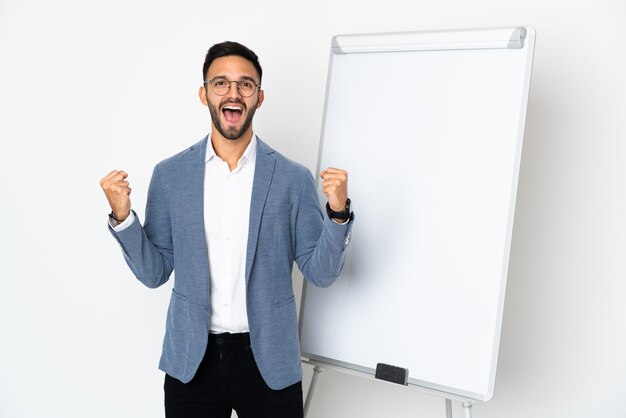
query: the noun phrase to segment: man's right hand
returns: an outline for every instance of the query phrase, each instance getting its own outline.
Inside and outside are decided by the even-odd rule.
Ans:
[[[116,220],[123,221],[129,216],[131,207],[130,197],[131,189],[127,180],[128,175],[125,171],[113,170],[99,182],[103,189]]]

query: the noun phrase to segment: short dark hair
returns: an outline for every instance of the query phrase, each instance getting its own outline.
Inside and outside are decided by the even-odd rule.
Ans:
[[[203,67],[203,72],[202,76],[204,82],[210,65],[215,59],[227,56],[239,56],[249,61],[253,64],[259,75],[259,83],[261,82],[262,76],[262,69],[257,55],[251,50],[240,43],[229,41],[224,42],[213,45],[208,51],[206,55]]]

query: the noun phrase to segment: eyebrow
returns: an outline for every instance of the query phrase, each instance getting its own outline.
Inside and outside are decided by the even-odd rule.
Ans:
[[[261,83],[257,83],[255,79],[253,77],[247,76],[243,75],[245,76],[240,77],[238,81],[242,81],[246,80],[251,81],[256,85]],[[216,75],[211,78],[208,80],[212,80],[218,78],[222,78],[226,79],[230,81],[234,81],[236,80],[231,80],[227,77],[224,75]]]

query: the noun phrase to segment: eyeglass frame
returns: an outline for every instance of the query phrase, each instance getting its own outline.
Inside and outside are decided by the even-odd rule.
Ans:
[[[225,77],[221,76],[217,76],[209,80],[205,81],[204,84],[206,87],[206,84],[211,84],[214,80],[218,79],[222,79],[228,82],[228,87],[227,91],[223,94],[219,94],[215,92],[214,87],[212,89],[214,94],[221,97],[226,95],[229,93],[232,82],[237,83],[237,91],[242,97],[247,98],[252,97],[256,92],[260,90],[262,84],[256,84],[255,80],[251,78],[246,77],[239,81],[233,80],[229,80]],[[246,81],[251,82],[255,87],[254,91],[248,96],[243,95],[239,88],[239,84]]]

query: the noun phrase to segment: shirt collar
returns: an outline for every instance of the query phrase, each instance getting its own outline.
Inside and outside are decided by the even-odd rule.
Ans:
[[[256,158],[257,138],[253,132],[252,138],[249,144],[243,154],[240,158],[237,165],[240,166],[247,162],[255,162]],[[213,158],[219,158],[216,154],[211,142],[211,134],[209,134],[205,158],[205,163],[209,162]]]

